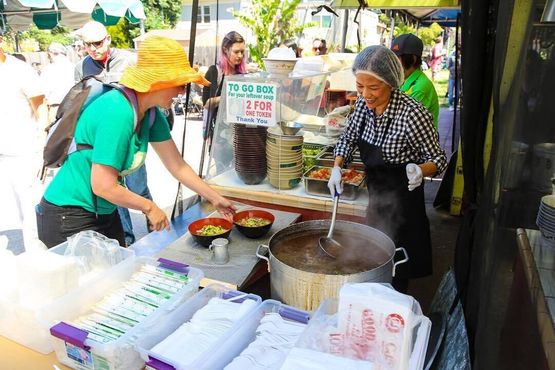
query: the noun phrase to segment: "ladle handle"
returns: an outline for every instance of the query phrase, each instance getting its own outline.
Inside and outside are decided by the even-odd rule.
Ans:
[[[328,230],[327,239],[331,239],[333,235],[333,231],[335,227],[336,218],[337,214],[338,203],[340,194],[336,191],[334,197],[333,209],[332,213],[332,217],[329,232]]]
[[[396,269],[397,265],[407,262],[409,259],[409,257],[407,252],[404,247],[400,247],[395,249],[396,252],[401,251],[403,252],[404,256],[404,258],[394,263],[392,271],[392,276],[395,277]]]
[[[267,261],[268,271],[270,271],[270,262],[269,258],[264,255],[263,256],[261,249],[266,247],[268,255],[270,250],[269,246],[261,244],[257,246],[256,252],[256,256],[259,258]]]

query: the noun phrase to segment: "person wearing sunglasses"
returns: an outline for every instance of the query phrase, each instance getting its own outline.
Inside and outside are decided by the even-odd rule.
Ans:
[[[323,55],[327,54],[327,49],[326,40],[317,38],[318,39],[314,39],[313,44],[312,50],[315,56],[316,55]]]
[[[136,63],[136,55],[128,51],[111,47],[111,37],[108,33],[104,25],[96,21],[89,21],[79,30],[87,56],[76,64],[74,72],[74,76],[76,83],[87,76],[96,76],[105,83],[118,82],[123,72],[128,66]]]
[[[82,60],[76,64],[75,71],[75,78],[76,82],[88,76],[95,76],[106,83],[119,82],[124,71],[128,66],[136,64],[136,55],[132,52],[111,47],[111,38],[104,25],[96,21],[89,21],[81,28],[80,32],[84,47],[88,55]],[[125,183],[128,189],[137,194],[150,200],[153,199],[147,184],[148,181],[146,167],[143,165],[136,171],[125,177]],[[122,222],[124,231],[126,244],[131,246],[136,240],[130,214],[128,208],[118,207],[118,211]],[[147,217],[146,222],[148,231],[152,231],[152,226]],[[167,120],[174,117],[170,118],[166,115]]]

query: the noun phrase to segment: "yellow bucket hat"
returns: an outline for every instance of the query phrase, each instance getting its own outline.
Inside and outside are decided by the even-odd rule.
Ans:
[[[138,49],[138,53],[137,64],[126,68],[119,82],[123,85],[139,92],[149,92],[194,83],[206,86],[210,85],[210,82],[192,68],[189,63],[187,56],[181,45],[176,41],[168,38],[157,36],[150,36],[141,43]]]

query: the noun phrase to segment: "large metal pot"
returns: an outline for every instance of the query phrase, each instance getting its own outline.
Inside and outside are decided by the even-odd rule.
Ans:
[[[256,256],[267,261],[270,274],[272,298],[301,309],[310,310],[315,310],[323,299],[336,298],[342,285],[346,282],[379,282],[390,283],[395,273],[395,269],[398,264],[408,261],[407,253],[404,248],[396,248],[393,242],[387,235],[376,229],[366,225],[345,221],[336,221],[335,230],[361,235],[368,240],[368,244],[382,249],[389,257],[386,262],[379,266],[370,270],[351,274],[334,274],[309,272],[286,264],[278,259],[272,252],[278,246],[302,234],[319,232],[323,235],[327,234],[330,224],[330,220],[315,220],[298,223],[287,227],[272,235],[268,246],[262,244],[257,248]],[[395,251],[403,251],[405,258],[397,262],[393,261]],[[265,256],[263,249],[267,249],[269,257]],[[316,243],[313,248],[318,248]]]

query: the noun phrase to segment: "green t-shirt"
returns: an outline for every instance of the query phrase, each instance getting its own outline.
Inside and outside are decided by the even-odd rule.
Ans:
[[[439,105],[438,97],[434,86],[432,82],[420,69],[417,69],[412,72],[404,82],[400,89],[408,95],[418,101],[428,109],[432,113],[434,120],[434,125],[437,131],[438,127]]]
[[[99,97],[84,110],[78,120],[74,136],[76,143],[92,145],[92,149],[83,149],[70,154],[46,190],[44,197],[47,201],[59,206],[79,206],[91,212],[95,212],[99,214],[111,214],[116,210],[116,206],[100,197],[96,197],[98,210],[95,210],[94,201],[91,184],[91,171],[92,163],[102,164],[117,169],[122,177],[140,167],[144,162],[149,142],[159,142],[169,140],[171,136],[167,120],[160,110],[156,108],[156,116],[152,126],[149,131],[148,118],[148,112],[144,118],[139,133],[134,133],[133,125],[134,117],[132,106],[120,91],[112,90]]]

